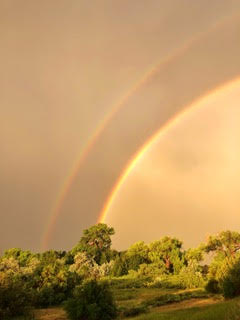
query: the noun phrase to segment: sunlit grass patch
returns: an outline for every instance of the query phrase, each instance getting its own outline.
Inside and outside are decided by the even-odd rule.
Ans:
[[[207,300],[211,296],[202,289],[194,290],[165,289],[147,288],[137,289],[122,289],[114,290],[119,314],[121,318],[127,317],[136,316],[143,313],[151,312],[158,307],[163,306],[174,304],[181,304],[181,302],[191,300],[199,300],[203,299]],[[129,299],[126,298],[129,297]]]
[[[35,311],[35,316],[34,320],[68,320],[67,316],[65,312],[62,308],[49,308],[47,309],[40,309]]]
[[[235,300],[222,302],[215,304],[202,307],[196,307],[188,309],[181,310],[175,310],[167,312],[166,311],[162,312],[158,312],[154,311],[150,313],[141,315],[133,318],[128,319],[143,320],[238,320],[240,317],[240,299],[233,299]]]

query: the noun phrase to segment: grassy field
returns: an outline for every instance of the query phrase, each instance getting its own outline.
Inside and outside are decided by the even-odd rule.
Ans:
[[[228,301],[224,301],[218,296],[210,296],[202,291],[196,290],[189,291],[168,289],[135,288],[137,289],[115,289],[114,294],[118,308],[120,311],[119,319],[130,320],[213,320],[236,320],[240,319],[240,298]],[[35,320],[68,320],[66,315],[62,308],[55,308],[35,310]],[[131,316],[131,312],[137,315],[135,316]]]
[[[203,305],[201,306],[192,307],[190,303],[185,304],[184,308],[181,308],[181,305],[179,305],[180,309],[171,310],[171,308],[163,310],[153,310],[147,314],[142,315],[132,318],[127,318],[130,320],[191,320],[236,320],[240,319],[240,299],[236,299],[234,300],[225,302],[221,302],[213,304],[208,304],[208,301],[205,301]]]

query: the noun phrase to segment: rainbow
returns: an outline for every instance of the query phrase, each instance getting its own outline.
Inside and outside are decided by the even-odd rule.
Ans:
[[[49,240],[59,215],[64,202],[81,167],[96,143],[107,126],[122,107],[123,107],[130,97],[136,93],[146,84],[164,67],[189,50],[192,46],[212,32],[223,26],[226,22],[230,21],[236,17],[239,17],[239,14],[234,14],[233,16],[227,17],[211,26],[207,31],[202,31],[185,42],[183,46],[179,48],[173,53],[169,54],[168,56],[146,71],[139,81],[132,87],[128,91],[111,109],[111,110],[104,118],[95,131],[90,137],[85,145],[81,150],[69,172],[70,172],[64,180],[60,188],[53,206],[50,212],[50,217],[47,223],[47,227],[44,231],[41,243],[41,247],[43,250],[47,248]]]
[[[181,122],[184,117],[191,112],[201,108],[203,104],[207,102],[210,97],[214,96],[223,90],[227,89],[231,90],[235,88],[240,88],[240,78],[238,77],[230,82],[231,83],[224,84],[217,88],[208,92],[205,96],[198,99],[185,108],[164,124],[142,147],[132,158],[128,163],[121,174],[118,180],[115,184],[109,196],[104,205],[99,217],[98,222],[104,223],[106,219],[107,214],[112,206],[115,199],[118,193],[131,172],[138,163],[144,156],[159,140],[159,139],[164,137],[170,129],[178,123]]]

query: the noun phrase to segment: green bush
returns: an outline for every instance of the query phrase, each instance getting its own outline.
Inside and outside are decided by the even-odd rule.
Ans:
[[[33,297],[31,291],[27,288],[25,286],[23,282],[15,279],[14,281],[10,281],[6,284],[0,286],[0,319],[8,319],[12,317],[20,316],[24,316],[27,318],[29,318],[31,314],[31,309],[32,301]]]
[[[188,291],[180,293],[176,294],[178,293],[170,294],[172,293],[161,295],[152,299],[150,299],[144,302],[143,305],[148,306],[154,307],[158,307],[164,305],[170,304],[172,303],[179,302],[191,299],[205,298],[209,295],[205,292],[201,290],[197,290],[199,291]]]
[[[72,295],[71,294],[70,292],[68,295],[68,292],[62,288],[58,288],[51,286],[45,286],[36,290],[35,291],[35,296],[34,303],[35,307],[47,308],[48,307],[56,305],[59,305]]]
[[[217,294],[215,293],[220,293],[221,290],[219,286],[219,282],[218,281],[214,279],[210,279],[207,283],[205,287],[205,290],[210,293]]]
[[[202,274],[197,266],[196,267],[192,265],[191,266],[183,267],[181,271],[178,275],[163,275],[156,277],[155,277],[154,281],[150,282],[147,287],[156,288],[161,288],[170,289],[174,288],[181,289],[189,289],[200,288],[204,287],[205,282]]]
[[[110,278],[109,281],[109,285],[115,289],[130,289],[147,287],[147,283],[148,283],[150,279],[146,277],[131,277],[131,275],[127,275],[122,277],[118,277]]]
[[[238,296],[240,296],[240,260],[238,260],[229,271],[227,275],[223,280],[222,284],[223,294],[225,298],[232,298]]]
[[[155,278],[161,276],[163,276],[167,274],[166,271],[165,266],[164,264],[159,262],[160,263],[153,263],[147,264],[145,263],[140,265],[137,273],[139,277],[148,277]]]
[[[43,287],[37,292],[36,296],[36,300],[35,305],[39,307],[47,307],[51,306],[55,304],[55,293],[53,288],[49,287]]]
[[[48,272],[43,273],[44,269],[45,268],[41,268],[38,272],[34,274],[32,282],[33,287],[35,290],[35,306],[38,307],[44,307],[42,308],[58,305],[65,301],[72,296],[72,291],[73,293],[74,288],[82,282],[82,278],[76,273],[67,271],[65,266],[61,267],[57,266],[55,270],[56,264],[54,265],[48,265]]]
[[[239,293],[237,294],[236,291],[236,287],[234,283],[229,276],[228,278],[224,279],[223,286],[223,296],[226,298],[232,298],[239,294]]]
[[[129,308],[127,308],[121,312],[121,316],[126,317],[133,317],[138,315],[144,313],[148,312],[148,308],[146,306],[140,305],[141,306],[136,306]]]
[[[114,303],[112,294],[107,283],[105,282],[98,283],[96,280],[86,281],[82,286],[76,288],[72,298],[65,303],[64,307],[68,315],[71,320],[110,320],[116,317],[117,313],[115,303]]]
[[[154,279],[154,281],[148,283],[148,287],[153,288],[173,289],[185,289],[186,287],[184,283],[182,283],[182,281],[179,275],[163,275],[165,276],[161,276]]]
[[[182,268],[179,274],[179,278],[180,282],[181,283],[183,288],[191,289],[196,288],[204,287],[205,282],[202,274],[197,263],[192,262],[191,264],[187,266]]]
[[[111,272],[111,275],[115,277],[119,277],[127,274],[128,272],[128,268],[126,259],[124,255],[122,256],[116,257],[116,259],[114,260]]]

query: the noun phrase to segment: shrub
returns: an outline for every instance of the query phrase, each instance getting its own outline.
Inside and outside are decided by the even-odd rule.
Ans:
[[[207,283],[205,287],[205,289],[207,292],[215,294],[220,292],[221,291],[219,286],[219,282],[218,281],[214,279],[210,279]]]
[[[0,319],[8,319],[17,316],[21,316],[30,317],[31,312],[32,296],[31,291],[27,288],[24,285],[21,280],[17,280],[11,281],[5,284],[0,286]]]
[[[187,289],[198,288],[203,287],[205,282],[204,281],[203,276],[199,269],[199,267],[197,263],[191,263],[191,264],[185,267],[183,267],[179,275],[181,284],[183,288],[189,288]]]
[[[177,275],[162,275],[164,276],[157,277],[151,282],[148,283],[148,287],[152,288],[156,288],[173,289],[185,289],[185,287],[182,283],[180,277]]]
[[[105,282],[98,283],[96,280],[86,281],[82,286],[76,288],[72,298],[65,303],[64,307],[68,315],[71,320],[108,320],[112,319],[116,317],[116,307],[113,298],[112,294],[107,283]]]
[[[123,256],[117,257],[116,258],[113,263],[111,270],[111,275],[117,277],[119,277],[127,274],[128,272],[128,268],[126,259],[123,254]]]
[[[222,282],[222,284],[223,294],[225,298],[232,298],[240,295],[240,260],[238,260],[232,267],[229,271],[227,275],[228,276],[225,276]]]
[[[40,307],[47,307],[60,304],[68,298],[72,296],[72,292],[75,287],[81,283],[82,279],[76,272],[72,272],[68,271],[66,266],[60,260],[46,266],[40,265],[37,271],[33,274],[31,283],[33,288],[35,289],[35,306]]]
[[[121,316],[126,317],[133,317],[141,314],[144,313],[148,312],[148,308],[146,306],[140,305],[138,306],[136,306],[129,308],[126,309],[121,312]]]
[[[130,274],[125,276],[120,277],[116,277],[109,279],[109,283],[112,288],[117,289],[132,289],[146,287],[150,279],[146,277],[132,277],[132,275]]]
[[[139,267],[138,272],[138,276],[141,277],[150,277],[154,278],[158,276],[161,276],[166,275],[165,268],[164,264],[158,263],[153,263],[149,264],[141,264]]]
[[[36,303],[35,301],[36,306],[41,307],[47,307],[51,306],[55,304],[55,293],[53,288],[51,287],[43,287],[37,292],[36,299]]]
[[[229,276],[228,278],[224,279],[222,288],[223,290],[223,296],[226,298],[232,298],[239,294],[239,293],[237,294],[236,289],[236,287],[234,283]]]
[[[148,300],[143,303],[145,306],[149,306],[156,307],[173,303],[178,302],[184,301],[186,300],[200,298],[204,298],[208,297],[208,294],[205,292],[201,290],[197,290],[199,291],[188,291],[180,293],[176,293],[170,294],[172,293],[166,294],[164,294],[154,298]]]

